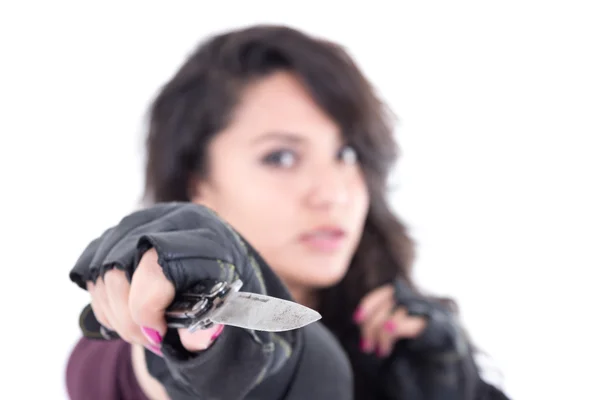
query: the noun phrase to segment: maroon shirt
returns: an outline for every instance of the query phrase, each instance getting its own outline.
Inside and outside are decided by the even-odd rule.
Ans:
[[[69,399],[74,400],[149,400],[139,386],[133,370],[130,344],[122,340],[104,341],[81,338],[72,352],[68,361],[66,373],[66,383]]]

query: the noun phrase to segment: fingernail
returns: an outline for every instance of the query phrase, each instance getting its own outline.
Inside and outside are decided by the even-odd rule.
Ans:
[[[215,332],[213,334],[210,339],[212,343],[220,334],[221,334],[224,328],[224,325],[219,325],[219,326]]]
[[[146,337],[150,342],[156,346],[159,346],[162,341],[162,338],[158,331],[155,330],[147,327],[142,327],[142,331]]]
[[[389,320],[384,323],[384,328],[387,332],[391,333],[395,332],[396,328],[396,326],[394,322]]]
[[[360,350],[366,353],[371,351],[371,347],[370,342],[364,339],[361,339],[360,342]]]
[[[362,321],[364,317],[364,312],[362,309],[358,308],[355,312],[353,316],[353,320],[357,323]]]
[[[150,345],[146,345],[145,347],[152,352],[157,355],[161,357],[163,357],[163,355],[161,349],[157,346]]]

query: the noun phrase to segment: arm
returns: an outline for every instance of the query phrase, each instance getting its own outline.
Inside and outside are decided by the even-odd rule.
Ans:
[[[419,315],[427,320],[427,324],[423,332],[415,338],[399,341],[391,355],[384,363],[383,386],[391,399],[472,400],[508,400],[507,396],[498,388],[487,383],[482,377],[474,356],[475,352],[455,313],[446,305],[434,299],[429,299],[414,295],[403,285],[397,285],[396,291],[402,291],[397,298],[410,314]]]
[[[187,203],[168,203],[133,213],[88,246],[71,272],[71,279],[82,288],[112,268],[122,269],[131,280],[142,255],[152,248],[156,251],[160,268],[177,293],[187,290],[206,278],[229,281],[240,279],[244,282],[243,291],[266,294],[290,300],[288,291],[262,259],[245,240],[207,208]],[[248,330],[227,326],[211,347],[203,351],[192,353],[183,347],[176,330],[169,329],[164,336],[161,348],[164,358],[145,351],[147,369],[165,388],[172,400],[183,400],[203,398],[235,400],[244,398],[267,387],[270,398],[290,398],[298,380],[306,379],[307,366],[316,366],[315,357],[329,358],[337,375],[345,373],[344,365],[339,366],[341,348],[316,328],[274,333]],[[320,372],[326,376],[329,371],[313,369],[312,373]]]

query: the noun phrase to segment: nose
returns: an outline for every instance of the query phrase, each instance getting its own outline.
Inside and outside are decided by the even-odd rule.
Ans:
[[[310,189],[308,195],[308,204],[312,207],[322,209],[328,209],[347,204],[350,199],[350,183],[349,178],[343,167],[338,164],[337,165],[321,166],[314,171],[310,185]]]

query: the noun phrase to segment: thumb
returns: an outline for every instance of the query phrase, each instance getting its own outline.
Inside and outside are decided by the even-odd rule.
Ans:
[[[150,341],[159,346],[167,330],[167,327],[164,315],[166,309],[171,303],[175,296],[175,289],[172,283],[167,279],[158,263],[158,256],[155,249],[149,249],[142,257],[132,277],[129,300],[129,307],[134,322],[139,325]]]

